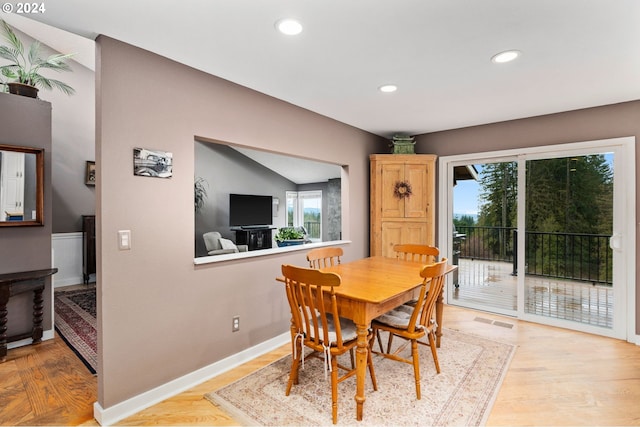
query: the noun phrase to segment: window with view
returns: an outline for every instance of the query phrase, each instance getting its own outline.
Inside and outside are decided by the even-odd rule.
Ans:
[[[286,192],[287,206],[287,225],[295,227],[304,227],[307,232],[309,239],[313,241],[322,241],[322,190],[315,191],[304,191],[294,192],[290,191]]]

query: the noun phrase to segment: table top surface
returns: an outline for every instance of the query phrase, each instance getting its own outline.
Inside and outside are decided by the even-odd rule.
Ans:
[[[379,256],[375,256],[345,263],[320,270],[337,273],[341,278],[341,285],[334,288],[337,295],[351,299],[379,304],[400,294],[417,288],[423,282],[419,272],[424,264]]]
[[[10,273],[0,274],[0,284],[9,284],[20,281],[27,280],[37,279],[49,276],[56,273],[59,270],[56,268],[51,268],[49,269],[35,270]]]

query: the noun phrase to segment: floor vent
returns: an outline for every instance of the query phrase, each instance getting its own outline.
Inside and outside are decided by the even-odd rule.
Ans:
[[[502,327],[509,328],[513,328],[513,324],[505,322],[498,321],[494,321],[490,319],[480,317],[476,317],[474,320],[482,323],[491,324]]]

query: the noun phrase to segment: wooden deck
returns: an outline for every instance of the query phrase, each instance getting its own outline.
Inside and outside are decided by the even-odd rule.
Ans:
[[[527,275],[525,279],[525,313],[574,321],[597,326],[612,328],[613,322],[613,288],[582,282]],[[516,290],[517,286],[517,277],[512,275],[512,263],[463,259],[459,259],[458,288],[454,289],[450,304],[469,306],[493,307],[502,310],[516,312],[517,308]]]

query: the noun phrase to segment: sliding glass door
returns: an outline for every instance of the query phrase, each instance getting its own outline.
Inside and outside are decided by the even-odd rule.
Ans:
[[[441,191],[445,200],[440,209],[440,247],[458,266],[457,274],[452,277],[447,292],[447,303],[516,316],[523,319],[619,338],[627,337],[634,321],[635,308],[626,295],[634,293],[635,246],[634,229],[635,207],[633,185],[633,138],[619,139],[540,148],[515,154],[508,152],[441,158]],[[475,174],[460,174],[473,169]],[[475,204],[467,205],[475,196]]]

